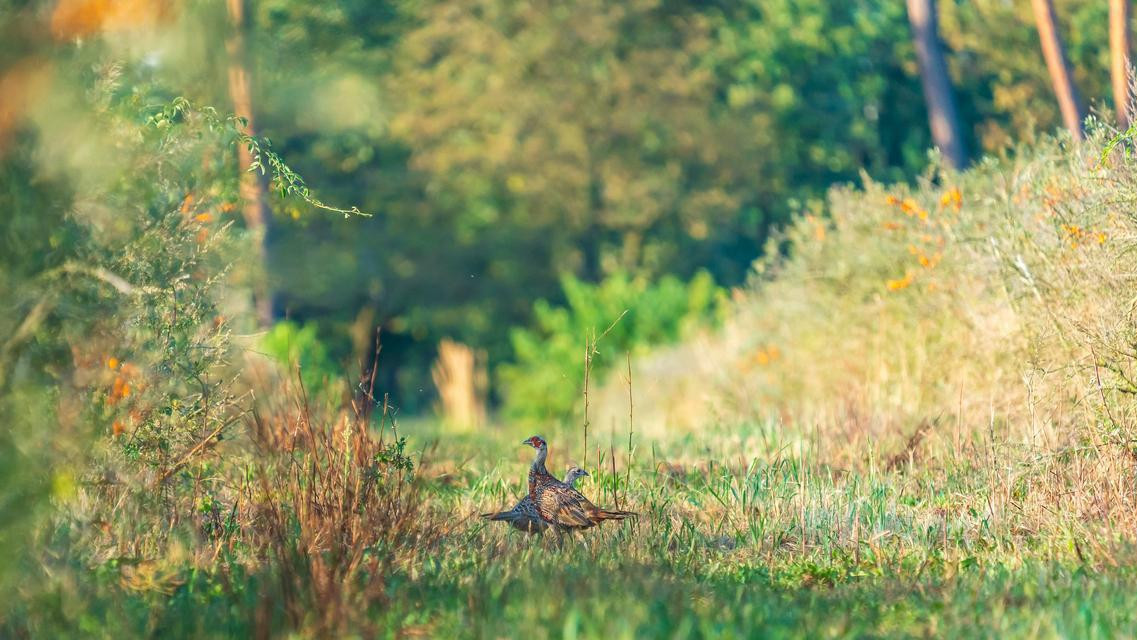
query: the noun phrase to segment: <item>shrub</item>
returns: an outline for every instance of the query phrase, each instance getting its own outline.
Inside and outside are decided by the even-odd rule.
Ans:
[[[505,388],[505,411],[511,418],[532,420],[563,419],[573,414],[583,390],[585,345],[587,341],[597,340],[597,350],[592,359],[592,375],[599,379],[628,352],[676,341],[696,327],[712,323],[718,318],[725,295],[707,272],[700,272],[687,283],[670,276],[653,283],[645,278],[616,274],[597,284],[585,283],[571,276],[562,278],[565,306],[555,306],[544,300],[534,305],[535,327],[514,329],[511,335],[516,362],[499,367],[500,379]]]
[[[232,531],[238,486],[221,481],[227,472],[239,471],[248,451],[229,443],[239,441],[251,398],[231,336],[230,319],[250,318],[248,284],[259,276],[246,233],[236,226],[237,175],[234,143],[250,146],[279,191],[316,203],[297,176],[259,142],[240,133],[237,121],[179,99],[164,106],[139,108],[160,101],[160,96],[116,93],[115,70],[107,71],[108,94],[82,115],[91,131],[115,133],[90,144],[112,144],[94,176],[74,158],[56,158],[25,133],[1,160],[5,183],[13,188],[0,199],[7,212],[0,220],[0,235],[12,250],[0,252],[0,328],[6,337],[0,345],[1,475],[15,501],[5,502],[0,533],[7,554],[0,558],[0,588],[17,579],[25,601],[41,586],[37,576],[53,575],[49,588],[61,589],[49,603],[79,596],[62,592],[75,565],[121,574],[124,584],[163,591],[180,579],[176,568],[158,580],[142,569],[204,550],[202,544]],[[26,540],[38,531],[50,546],[30,548]]]
[[[306,389],[311,392],[322,393],[335,393],[339,370],[333,363],[324,344],[319,340],[316,323],[308,322],[302,327],[293,321],[282,321],[275,324],[261,339],[261,348],[285,368],[298,368],[300,377]]]

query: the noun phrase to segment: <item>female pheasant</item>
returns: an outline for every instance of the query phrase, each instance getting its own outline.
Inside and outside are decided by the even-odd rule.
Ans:
[[[492,521],[506,521],[511,526],[527,533],[541,533],[549,526],[539,516],[530,495],[525,495],[511,510],[482,514],[481,517]],[[563,484],[574,488],[577,481],[580,477],[589,476],[588,472],[576,466],[572,466],[567,470]]]
[[[590,528],[606,520],[620,520],[638,515],[634,512],[608,510],[597,507],[573,487],[558,481],[547,471],[545,464],[548,450],[546,441],[541,436],[533,436],[521,443],[535,448],[538,452],[529,472],[529,495],[541,519],[559,531]]]

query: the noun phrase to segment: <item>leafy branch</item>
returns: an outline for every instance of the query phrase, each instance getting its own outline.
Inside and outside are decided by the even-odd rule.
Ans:
[[[177,97],[167,104],[163,105],[158,112],[148,118],[147,124],[159,128],[169,127],[193,115],[198,116],[210,130],[230,135],[234,145],[243,145],[248,149],[252,158],[248,170],[270,175],[270,181],[281,198],[296,196],[317,209],[343,214],[345,218],[355,215],[369,217],[370,213],[363,212],[354,206],[347,209],[330,205],[315,197],[301,176],[288,166],[281,157],[272,150],[270,141],[246,133],[248,123],[245,118],[230,114],[223,116],[212,106],[197,107],[185,97]]]

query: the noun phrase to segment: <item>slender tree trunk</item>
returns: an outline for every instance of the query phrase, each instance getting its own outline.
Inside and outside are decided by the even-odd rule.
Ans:
[[[1083,124],[1084,116],[1080,106],[1080,101],[1058,29],[1052,0],[1032,0],[1032,4],[1040,39],[1041,46],[1065,125],[1076,140],[1084,140]]]
[[[1118,122],[1120,129],[1126,129],[1131,122],[1132,110],[1129,87],[1130,19],[1130,0],[1110,0],[1110,32],[1111,76],[1115,107]]]
[[[938,33],[937,17],[935,0],[907,0],[908,15],[917,56],[933,141],[953,168],[961,169],[967,165],[967,153],[947,67]]]
[[[248,171],[252,161],[251,153],[242,145],[238,151],[241,174],[239,190],[242,203],[242,211],[247,227],[255,238],[258,261],[263,270],[254,289],[254,298],[258,322],[263,327],[271,325],[274,319],[273,299],[268,280],[269,272],[267,242],[271,218],[265,199],[265,186],[262,174]],[[228,73],[228,86],[235,114],[246,121],[246,134],[255,135],[254,114],[245,41],[246,20],[244,0],[225,0],[231,24],[231,31],[226,43],[229,60]]]

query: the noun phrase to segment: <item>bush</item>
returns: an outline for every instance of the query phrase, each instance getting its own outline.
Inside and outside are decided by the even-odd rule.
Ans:
[[[275,324],[261,339],[261,348],[285,368],[299,368],[300,379],[308,391],[319,393],[336,393],[339,370],[332,361],[325,346],[318,338],[316,322],[308,322],[302,327],[293,321],[283,321]]]
[[[505,389],[505,413],[512,418],[528,420],[566,419],[574,413],[583,390],[585,344],[595,339],[597,349],[592,359],[592,377],[599,382],[612,366],[621,362],[625,353],[677,341],[696,327],[712,323],[720,316],[725,296],[723,290],[715,285],[709,273],[702,271],[688,282],[667,276],[652,284],[645,278],[616,274],[595,285],[567,276],[561,281],[566,300],[565,306],[555,306],[544,300],[534,305],[535,327],[517,328],[510,333],[517,362],[501,366],[498,372]]]
[[[1038,458],[1083,441],[1116,443],[1127,457],[1137,396],[1133,300],[1137,295],[1129,263],[1137,230],[1131,204],[1137,197],[1132,160],[1119,152],[1132,143],[1132,130],[1110,144],[1110,132],[1098,124],[1088,142],[1072,146],[1062,139],[1048,140],[1005,160],[990,159],[964,174],[934,169],[915,187],[869,184],[863,190],[834,189],[825,208],[798,218],[779,240],[789,251],[771,251],[757,263],[751,286],[739,296],[718,334],[646,356],[637,363],[637,428],[655,432],[761,421],[775,415],[843,442],[841,464],[861,463],[866,451],[886,457],[905,447],[913,433],[958,444],[967,433],[917,426],[987,416],[984,435],[1031,443]]]
[[[0,237],[9,250],[0,250],[0,329],[5,337],[0,343],[0,474],[13,501],[3,501],[0,522],[0,589],[19,583],[20,597],[0,608],[0,622],[44,590],[51,592],[38,616],[67,620],[69,601],[85,597],[68,589],[74,570],[118,573],[127,587],[163,592],[181,580],[178,569],[164,569],[232,532],[239,489],[226,475],[241,476],[248,451],[229,443],[240,440],[251,397],[231,338],[230,317],[245,331],[251,328],[248,285],[259,276],[247,234],[235,225],[238,175],[234,143],[251,146],[280,192],[312,201],[301,181],[257,141],[240,134],[237,122],[179,99],[163,107],[137,107],[162,101],[161,96],[138,93],[122,98],[113,92],[115,72],[108,72],[109,96],[99,92],[95,110],[76,115],[93,133],[92,146],[107,144],[99,171],[89,173],[76,157],[55,157],[27,133],[0,160],[0,177],[9,188],[1,197]],[[163,580],[144,579],[140,567],[158,567]],[[45,546],[27,544],[36,532]]]

